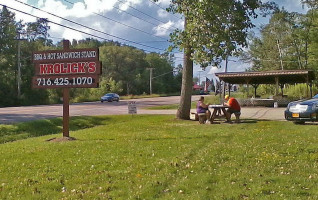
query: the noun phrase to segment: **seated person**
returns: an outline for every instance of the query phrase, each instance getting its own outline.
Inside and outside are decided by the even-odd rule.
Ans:
[[[202,95],[197,103],[197,111],[198,115],[200,113],[206,113],[206,116],[209,121],[211,114],[211,113],[208,108],[208,106],[211,104],[205,104],[204,102],[204,98]]]
[[[223,104],[229,107],[226,111],[227,117],[229,119],[231,119],[231,114],[235,113],[240,112],[241,108],[237,100],[233,97],[229,98],[231,97],[229,95],[225,95],[225,100],[227,101]],[[239,117],[237,117],[236,120],[236,122],[239,122]]]

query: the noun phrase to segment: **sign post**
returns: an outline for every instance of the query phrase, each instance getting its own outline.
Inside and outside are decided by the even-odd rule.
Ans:
[[[63,88],[63,137],[69,137],[69,88],[97,88],[99,85],[99,76],[101,73],[102,65],[99,61],[99,52],[97,48],[77,49],[69,49],[70,44],[68,40],[63,40],[63,50],[52,50],[36,52],[33,52],[32,58],[35,65],[35,75],[32,81],[32,87],[35,88],[51,89],[56,88]]]
[[[63,88],[63,137],[69,137],[69,88]],[[65,50],[69,50],[69,41],[67,40],[63,40],[63,49]]]
[[[132,114],[137,114],[137,110],[136,103],[135,101],[131,101],[129,102],[128,103],[128,113],[134,115]]]

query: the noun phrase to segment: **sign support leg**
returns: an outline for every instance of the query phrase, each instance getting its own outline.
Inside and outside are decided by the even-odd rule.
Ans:
[[[69,88],[63,88],[63,137],[69,137]],[[68,50],[70,48],[69,46],[70,44],[68,40],[63,40],[63,46],[64,50]]]
[[[69,88],[64,88],[63,91],[63,137],[69,137]]]

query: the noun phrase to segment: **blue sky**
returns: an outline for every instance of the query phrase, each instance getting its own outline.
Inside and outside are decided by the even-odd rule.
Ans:
[[[143,49],[149,52],[155,52],[162,53],[169,45],[169,34],[176,28],[183,28],[183,22],[182,16],[168,13],[162,8],[167,8],[171,0],[159,0],[159,3],[155,4],[150,0],[6,0],[0,3],[39,17],[46,18],[56,23],[65,25],[99,37],[104,39],[117,41]],[[63,39],[67,39],[71,41],[74,39],[84,39],[91,36],[53,24],[49,24],[51,28],[49,33],[54,42]],[[274,0],[279,6],[284,8],[289,11],[300,12],[304,13],[308,10],[302,7],[300,0]],[[210,66],[203,72],[198,65],[194,67],[194,76],[200,76],[201,78],[206,76],[210,78],[214,72],[220,72],[224,71],[224,62],[219,70]],[[240,62],[229,61],[228,71],[243,71],[249,66]],[[17,20],[22,19],[24,22],[36,20],[33,17],[16,12]],[[268,19],[260,18],[254,21],[256,27],[255,31],[263,24],[267,23]],[[182,63],[182,52],[175,52],[176,59],[176,63]],[[86,28],[61,19],[60,17],[74,21],[87,27]],[[27,6],[21,3],[26,3],[41,9],[45,12]],[[53,16],[47,13],[51,13],[59,17]]]

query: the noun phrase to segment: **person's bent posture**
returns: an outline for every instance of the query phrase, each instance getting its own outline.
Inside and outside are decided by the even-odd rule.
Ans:
[[[231,120],[231,114],[233,114],[234,113],[236,117],[236,122],[240,122],[240,119],[239,119],[241,108],[238,102],[234,97],[230,97],[229,95],[225,95],[225,100],[227,101],[223,104],[229,107],[227,110],[226,115],[227,113],[227,119]]]
[[[208,106],[211,104],[205,104],[204,102],[204,98],[202,95],[197,103],[197,113],[198,115],[201,114],[205,113],[206,119],[208,119],[209,121],[211,114],[211,113],[208,108]]]

